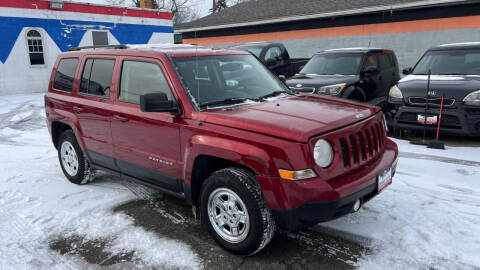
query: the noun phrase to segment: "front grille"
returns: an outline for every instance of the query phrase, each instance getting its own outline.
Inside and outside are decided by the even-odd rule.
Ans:
[[[315,92],[315,88],[313,87],[288,87],[295,92],[308,93],[313,93]]]
[[[424,97],[409,97],[409,103],[413,105],[420,105],[425,106],[426,100],[426,98]],[[428,105],[436,107],[441,105],[441,98],[428,98]],[[444,106],[446,107],[450,107],[454,105],[455,103],[455,99],[449,98],[444,98]]]
[[[339,144],[341,149],[344,167],[356,166],[367,162],[373,159],[383,151],[386,135],[384,128],[379,122],[376,122],[371,125],[355,133],[339,138]]]

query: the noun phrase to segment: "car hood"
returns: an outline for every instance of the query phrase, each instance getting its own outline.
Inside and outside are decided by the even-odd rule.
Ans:
[[[302,74],[298,74],[293,77],[287,81],[287,85],[291,87],[301,88],[304,87],[320,87],[324,86],[344,83],[351,84],[358,82],[360,79],[358,75],[324,75]]]
[[[454,98],[461,101],[467,95],[472,92],[480,89],[480,76],[470,76],[432,75],[430,79],[430,90],[435,92],[435,95],[429,95],[432,96],[441,97],[444,93],[446,98]],[[413,96],[425,96],[427,87],[428,77],[427,75],[409,75],[398,81],[398,86],[401,90],[404,97],[407,98]]]
[[[289,140],[301,142],[307,142],[311,137],[335,130],[370,117],[378,112],[378,108],[370,105],[339,99],[314,95],[304,94],[303,95],[293,96],[277,99],[251,105],[245,105],[209,111],[197,112],[192,115],[194,119],[205,122],[254,132]]]

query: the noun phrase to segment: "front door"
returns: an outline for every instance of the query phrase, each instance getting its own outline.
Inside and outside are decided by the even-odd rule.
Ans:
[[[122,59],[118,91],[113,107],[112,126],[112,135],[115,152],[116,162],[122,173],[151,183],[176,192],[181,192],[183,188],[180,180],[182,168],[180,160],[180,127],[179,122],[181,118],[168,113],[141,112],[139,104],[141,94],[164,92],[170,100],[176,100],[174,95],[163,71],[161,62],[155,59],[141,58],[130,58],[126,57]]]

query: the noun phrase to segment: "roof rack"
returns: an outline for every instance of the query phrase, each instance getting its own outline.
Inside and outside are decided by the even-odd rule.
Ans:
[[[119,45],[104,45],[90,46],[76,47],[72,47],[67,51],[79,51],[85,49],[101,49],[105,48],[120,49],[127,49],[128,47],[128,46],[121,44]]]

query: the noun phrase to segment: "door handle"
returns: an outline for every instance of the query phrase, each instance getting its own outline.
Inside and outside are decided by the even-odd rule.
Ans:
[[[83,111],[85,109],[81,106],[73,106],[73,110],[78,113]]]
[[[125,116],[121,115],[115,115],[112,117],[116,120],[123,122],[128,122],[129,120],[130,119]]]

